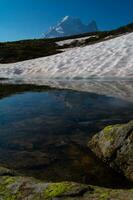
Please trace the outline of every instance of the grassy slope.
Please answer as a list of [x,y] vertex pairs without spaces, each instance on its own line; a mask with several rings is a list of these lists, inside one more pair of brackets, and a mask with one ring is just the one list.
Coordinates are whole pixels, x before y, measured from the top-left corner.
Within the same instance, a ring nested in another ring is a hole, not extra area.
[[69,45],[64,45],[63,47],[59,47],[56,43],[58,41],[62,41],[67,39],[71,39],[78,38],[86,36],[97,35],[97,37],[93,37],[86,40],[85,41],[83,45],[88,45],[103,41],[107,39],[107,37],[111,36],[111,38],[114,37],[116,37],[120,35],[125,33],[132,32],[133,30],[133,23],[126,26],[121,27],[118,29],[110,31],[99,32],[95,33],[91,33],[74,36],[61,38],[47,39],[43,39],[25,40],[21,41],[11,42],[0,43],[0,63],[13,63],[15,62],[27,60],[35,58],[43,57],[59,53],[61,52],[61,48],[66,48],[78,46],[82,45],[77,41],[75,41],[71,44]]

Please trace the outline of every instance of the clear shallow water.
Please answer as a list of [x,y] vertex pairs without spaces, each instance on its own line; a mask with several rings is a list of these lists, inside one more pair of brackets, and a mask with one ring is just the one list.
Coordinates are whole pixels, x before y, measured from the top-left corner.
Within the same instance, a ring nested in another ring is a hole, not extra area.
[[126,122],[133,119],[133,103],[117,98],[84,92],[80,92],[67,90],[53,90],[45,91],[41,90],[38,92],[25,92],[17,94],[9,92],[11,96],[5,95],[0,101],[0,163],[4,165],[15,169],[22,173],[46,180],[57,181],[67,180],[74,181],[83,182],[96,185],[115,187],[121,187],[127,183],[122,176],[119,175],[109,169],[98,160],[90,151],[87,147],[88,140],[93,134],[102,129],[106,125]]

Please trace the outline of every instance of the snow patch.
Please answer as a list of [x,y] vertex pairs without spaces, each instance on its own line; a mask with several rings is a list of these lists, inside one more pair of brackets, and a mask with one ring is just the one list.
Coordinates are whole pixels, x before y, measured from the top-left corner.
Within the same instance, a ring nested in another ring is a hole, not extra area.
[[76,41],[83,42],[88,39],[91,38],[96,37],[98,36],[88,36],[86,37],[77,38],[73,39],[69,39],[57,42],[55,43],[60,46],[66,45],[69,45],[74,42]]
[[133,78],[133,33],[129,34],[96,44],[83,47],[74,48],[65,52],[51,56],[46,57],[42,58],[25,61],[13,64],[0,64],[0,77],[19,77],[23,76],[28,77],[35,77],[52,78],[68,79],[87,78],[97,78],[110,77],[115,78],[119,77],[124,78]]

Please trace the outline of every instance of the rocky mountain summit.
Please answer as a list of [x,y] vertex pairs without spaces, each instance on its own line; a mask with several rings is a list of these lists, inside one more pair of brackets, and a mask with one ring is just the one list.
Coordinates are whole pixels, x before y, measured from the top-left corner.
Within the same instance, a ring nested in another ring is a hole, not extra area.
[[53,27],[51,27],[49,31],[45,34],[45,38],[52,38],[63,37],[68,36],[81,34],[85,33],[89,33],[98,31],[98,29],[97,25],[95,21],[91,21],[88,25],[83,24],[81,20],[78,18],[74,18],[69,16],[65,16],[61,21],[62,22],[57,23],[57,25]]

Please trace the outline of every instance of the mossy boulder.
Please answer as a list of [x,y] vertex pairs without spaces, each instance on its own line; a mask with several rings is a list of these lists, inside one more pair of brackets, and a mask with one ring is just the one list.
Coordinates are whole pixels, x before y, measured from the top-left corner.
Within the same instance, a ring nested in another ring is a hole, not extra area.
[[129,180],[133,181],[133,121],[132,121],[127,124],[123,124],[113,125],[105,127],[102,131],[94,136],[89,143],[89,146],[92,151],[101,159],[105,162],[109,164],[110,166],[111,167],[118,171],[123,173]]
[[48,183],[42,182],[33,178],[18,176],[0,176],[0,200],[51,200],[59,197],[62,199],[66,197],[80,197],[90,190],[90,186],[88,186],[76,183],[68,182],[52,183]]
[[11,175],[0,175],[0,200],[117,200],[124,200],[122,199],[131,200],[133,199],[133,189],[111,189],[103,188],[95,186],[91,186],[78,183],[68,182],[50,183],[46,183],[42,181],[33,178]]
[[0,199],[3,200],[89,200],[120,200],[126,199],[127,200],[132,200],[133,198],[133,189],[119,190],[103,188],[92,186],[88,186],[82,185],[75,183],[64,182],[60,183],[44,183],[33,179],[22,177],[3,177],[0,181],[1,181],[0,186]]

